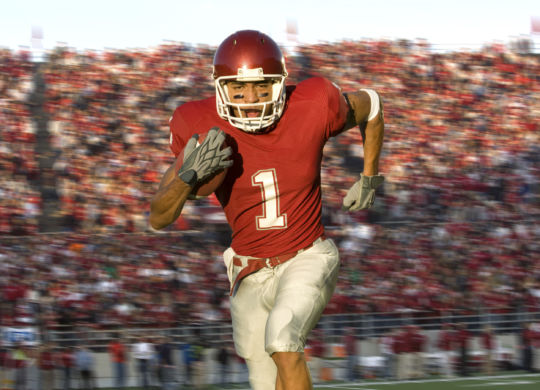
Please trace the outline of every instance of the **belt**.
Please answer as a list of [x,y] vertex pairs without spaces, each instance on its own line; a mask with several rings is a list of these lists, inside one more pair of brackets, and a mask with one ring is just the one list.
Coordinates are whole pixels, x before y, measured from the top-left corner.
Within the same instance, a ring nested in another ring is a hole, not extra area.
[[[288,253],[266,258],[262,258],[248,257],[247,262],[247,266],[240,271],[236,277],[231,288],[231,292],[230,295],[233,295],[234,290],[237,285],[243,278],[266,267],[272,268],[278,265],[282,264],[314,246],[314,245],[327,239],[324,234],[323,235],[304,248]],[[233,265],[243,267],[242,257],[235,255],[233,258]]]

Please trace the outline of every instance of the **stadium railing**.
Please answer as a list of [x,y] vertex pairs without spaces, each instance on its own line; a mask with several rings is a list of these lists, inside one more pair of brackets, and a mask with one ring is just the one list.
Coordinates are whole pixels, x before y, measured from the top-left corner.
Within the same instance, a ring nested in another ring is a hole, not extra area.
[[[387,313],[340,314],[324,315],[321,319],[318,326],[325,334],[325,339],[329,342],[339,342],[345,328],[354,328],[359,339],[378,337],[394,329],[409,325],[416,325],[424,331],[432,331],[439,330],[443,324],[465,324],[472,333],[481,331],[485,325],[489,325],[494,332],[499,334],[510,333],[515,333],[522,329],[522,324],[528,322],[540,322],[540,311],[511,311],[510,308],[497,308],[492,311],[484,310],[467,314],[434,315],[428,312],[414,311]],[[168,336],[174,343],[181,344],[188,340],[192,340],[196,335],[206,342],[215,345],[232,340],[232,325],[227,321],[221,322],[206,322],[194,323],[167,328],[136,327],[116,327],[108,329],[96,329],[84,326],[58,327],[53,330],[44,330],[41,337],[60,346],[69,345],[86,345],[94,349],[104,349],[113,338],[120,336],[128,343],[132,342],[140,337],[146,337],[150,339],[156,339],[162,336]]]

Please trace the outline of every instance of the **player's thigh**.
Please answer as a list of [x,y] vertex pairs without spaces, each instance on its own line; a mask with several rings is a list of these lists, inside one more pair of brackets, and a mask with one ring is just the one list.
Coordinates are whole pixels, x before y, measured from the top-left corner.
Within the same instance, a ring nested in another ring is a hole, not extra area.
[[245,359],[248,368],[250,387],[255,390],[274,390],[277,376],[277,368],[273,360],[265,350],[265,329],[270,309],[264,299],[264,292],[271,287],[273,273],[272,269],[264,269],[245,278],[235,294],[231,299],[231,311],[233,326],[233,336],[237,353]]
[[303,352],[306,339],[308,334],[318,321],[335,288],[339,269],[339,255],[336,247],[332,240],[325,240],[299,255],[276,272],[281,272],[276,290],[275,301],[269,316],[266,328],[266,351],[270,354],[277,352]]
[[265,351],[265,328],[270,310],[270,308],[264,301],[264,292],[272,281],[273,274],[271,269],[265,268],[243,279],[235,294],[230,298],[230,310],[232,319],[233,331],[233,337],[237,353],[245,359],[253,359],[257,361],[263,359],[263,357],[268,357]]

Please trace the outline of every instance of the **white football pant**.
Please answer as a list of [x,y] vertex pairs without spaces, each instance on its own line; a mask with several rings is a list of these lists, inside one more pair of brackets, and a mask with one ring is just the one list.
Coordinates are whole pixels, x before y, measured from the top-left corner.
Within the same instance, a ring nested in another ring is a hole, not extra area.
[[[230,301],[234,340],[237,353],[247,361],[250,384],[254,390],[274,390],[278,370],[271,356],[274,352],[303,352],[307,336],[317,323],[335,288],[340,264],[338,249],[331,239],[322,240],[318,239],[312,247],[302,252],[290,260],[273,268],[266,267],[244,278]],[[224,260],[228,270],[229,278],[232,274],[232,260],[236,253],[230,248],[224,252]]]

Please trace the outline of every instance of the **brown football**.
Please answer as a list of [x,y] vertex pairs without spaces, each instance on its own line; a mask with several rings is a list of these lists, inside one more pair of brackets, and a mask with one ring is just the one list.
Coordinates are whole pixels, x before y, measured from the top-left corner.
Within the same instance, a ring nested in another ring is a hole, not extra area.
[[[209,177],[203,182],[196,185],[189,196],[190,199],[194,199],[206,197],[212,194],[223,182],[226,176],[228,169],[218,171],[215,175]],[[179,169],[182,164],[184,157],[184,150],[182,150],[177,159],[177,169]],[[204,140],[207,134],[208,133],[199,133],[198,145],[200,145]],[[222,147],[223,149],[227,146],[225,141]]]

